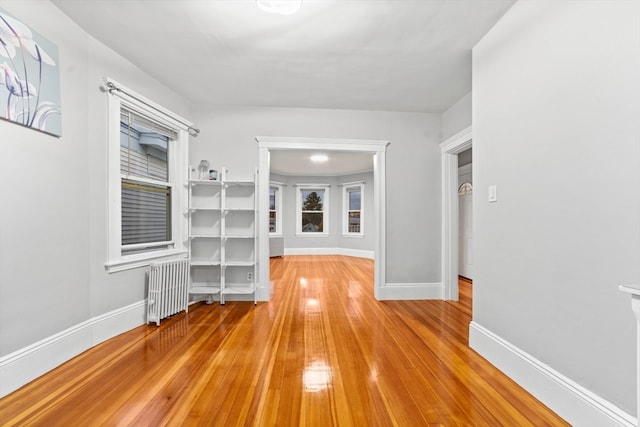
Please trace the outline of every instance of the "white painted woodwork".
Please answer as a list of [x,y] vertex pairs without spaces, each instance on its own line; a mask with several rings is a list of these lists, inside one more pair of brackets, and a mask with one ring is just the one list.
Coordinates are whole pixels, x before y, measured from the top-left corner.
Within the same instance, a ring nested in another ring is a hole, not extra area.
[[189,252],[191,261],[189,293],[198,298],[206,298],[208,302],[213,302],[214,295],[219,296],[219,302],[223,305],[228,295],[254,295],[254,304],[257,300],[257,263],[256,259],[257,249],[257,187],[255,177],[250,179],[227,179],[227,170],[223,167],[218,181],[193,179],[189,180]]
[[636,418],[627,413],[619,407],[566,376],[553,367],[537,358],[474,321],[469,326],[469,346],[479,353],[534,396],[571,424],[575,426],[594,426],[631,427],[636,425]]
[[[120,128],[121,106],[131,109],[176,131],[178,136],[176,140],[169,140],[169,184],[172,188],[171,212],[186,213],[188,197],[184,185],[188,177],[188,163],[189,141],[188,129],[192,123],[111,78],[105,78],[105,81],[120,89],[107,92],[107,128],[108,148],[107,153],[108,207],[108,250],[105,268],[111,273],[146,266],[153,260],[169,259],[187,253],[187,248],[185,244],[188,224],[185,215],[179,214],[172,216],[172,245],[168,249],[122,255],[122,229],[120,154]],[[139,182],[145,180],[138,178]]]
[[442,246],[442,282],[444,298],[450,300],[458,300],[458,259],[459,253],[458,232],[458,154],[472,146],[472,130],[471,125],[440,144],[442,156]]

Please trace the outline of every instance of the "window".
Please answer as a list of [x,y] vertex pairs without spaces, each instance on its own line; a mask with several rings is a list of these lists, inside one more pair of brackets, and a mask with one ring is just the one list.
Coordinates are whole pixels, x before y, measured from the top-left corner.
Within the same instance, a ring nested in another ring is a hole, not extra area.
[[120,139],[121,208],[121,236],[122,254],[126,254],[146,251],[152,248],[165,249],[172,247],[171,204],[172,185],[169,181],[169,141],[176,141],[177,135],[169,128],[145,123],[145,119],[134,112],[121,106]]
[[298,186],[297,197],[297,236],[308,236],[329,235],[329,185],[311,185],[305,184]]
[[272,182],[270,185],[269,200],[269,232],[273,235],[282,235],[282,184]]
[[364,193],[363,191],[364,183],[351,183],[347,184],[343,184],[343,210],[342,214],[343,220],[343,235],[352,237],[363,236],[364,232],[363,221],[363,199]]
[[105,266],[111,272],[148,265],[151,260],[186,253],[185,241],[187,222],[183,213],[186,209],[186,190],[184,186],[187,176],[187,151],[188,127],[180,118],[127,89],[109,91],[109,156],[108,160],[109,214],[108,258]]

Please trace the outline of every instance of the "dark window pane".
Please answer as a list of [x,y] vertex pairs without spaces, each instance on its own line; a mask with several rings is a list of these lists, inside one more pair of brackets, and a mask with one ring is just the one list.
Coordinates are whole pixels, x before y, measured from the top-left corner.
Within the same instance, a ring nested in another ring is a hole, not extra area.
[[302,209],[304,211],[323,211],[323,203],[324,191],[322,190],[312,191],[302,190],[302,198],[303,202]]
[[360,212],[349,212],[349,216],[348,231],[356,233],[360,232]]
[[323,213],[317,213],[313,212],[309,213],[302,213],[302,232],[323,232]]
[[167,241],[171,241],[171,189],[166,187],[158,187],[150,185],[130,182],[122,180],[122,245]]
[[270,211],[269,214],[269,231],[272,232],[276,232],[276,212],[274,211]]
[[276,195],[277,189],[275,188],[270,188],[269,208],[271,210],[275,210],[276,208]]

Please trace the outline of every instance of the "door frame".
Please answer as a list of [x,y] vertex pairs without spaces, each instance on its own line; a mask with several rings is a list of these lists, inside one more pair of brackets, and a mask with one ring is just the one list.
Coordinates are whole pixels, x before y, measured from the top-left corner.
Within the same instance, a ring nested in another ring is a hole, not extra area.
[[458,207],[458,154],[472,146],[472,127],[470,126],[445,140],[440,144],[442,159],[442,238],[441,255],[442,263],[441,267],[443,292],[445,300],[458,301],[459,244],[458,239],[459,228]]
[[268,217],[269,205],[270,151],[275,150],[313,150],[363,152],[373,154],[374,194],[374,226],[372,230],[374,237],[374,297],[379,300],[380,290],[386,286],[386,150],[390,141],[376,140],[317,138],[278,137],[256,136],[259,148],[258,202],[258,268],[259,286],[257,290],[257,298],[261,301],[268,301],[271,293],[269,254],[269,226]]

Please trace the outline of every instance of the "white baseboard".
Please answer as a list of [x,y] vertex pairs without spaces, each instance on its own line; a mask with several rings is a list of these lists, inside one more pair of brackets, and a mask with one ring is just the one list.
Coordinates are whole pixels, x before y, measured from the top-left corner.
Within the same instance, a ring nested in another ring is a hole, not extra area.
[[440,300],[444,299],[444,289],[441,283],[387,283],[384,287],[378,289],[377,298],[379,300],[428,300],[432,299],[436,300]]
[[3,397],[97,344],[145,323],[146,313],[146,301],[141,301],[130,305],[90,319],[14,352],[0,358],[0,397]]
[[370,259],[374,259],[374,251],[343,248],[284,248],[284,255],[337,255],[350,256]]
[[636,425],[636,418],[553,369],[475,322],[471,322],[469,333],[469,344],[473,349],[572,425],[579,426],[601,427],[608,426],[623,426],[628,427]]

